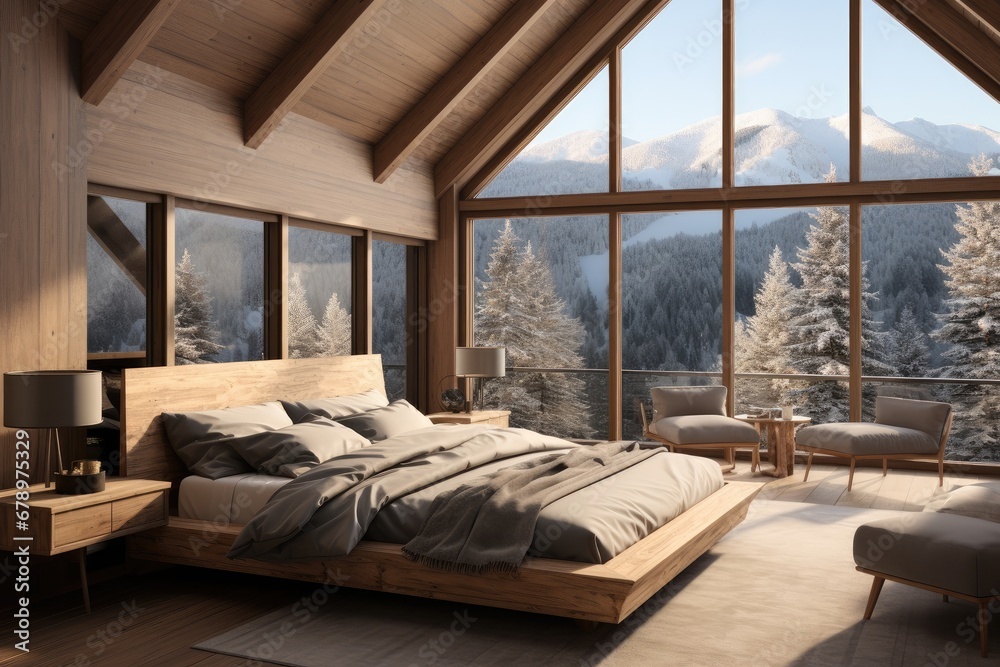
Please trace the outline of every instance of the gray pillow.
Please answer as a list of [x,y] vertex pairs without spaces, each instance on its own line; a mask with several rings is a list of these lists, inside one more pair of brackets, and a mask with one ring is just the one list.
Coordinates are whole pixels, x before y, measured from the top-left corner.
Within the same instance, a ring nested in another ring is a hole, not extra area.
[[280,401],[283,407],[293,422],[297,423],[301,421],[309,414],[314,414],[332,419],[337,419],[349,416],[388,405],[388,400],[382,392],[374,389],[366,392],[331,398],[315,399],[300,402]]
[[368,440],[349,428],[343,426],[328,418],[309,414],[302,422],[278,429],[227,439],[228,444],[249,464],[260,473],[294,478],[330,459],[371,444]]
[[982,519],[1000,524],[1000,482],[988,482],[961,486],[943,494],[935,496],[923,511],[957,514]]
[[291,420],[278,401],[261,404],[200,412],[175,413],[165,412],[161,415],[169,442],[185,466],[193,473],[213,479],[249,472],[253,470],[223,439],[248,435],[292,425]]
[[936,443],[940,442],[951,408],[949,403],[898,398],[885,396],[876,396],[876,408],[875,423],[902,427],[921,431],[928,434]]
[[726,415],[726,400],[727,390],[725,386],[702,386],[700,387],[655,387],[651,389],[653,406],[656,420],[672,417],[690,415]]
[[391,437],[414,430],[432,426],[433,422],[405,400],[397,400],[387,406],[337,420],[341,424],[355,431],[372,442],[384,440]]

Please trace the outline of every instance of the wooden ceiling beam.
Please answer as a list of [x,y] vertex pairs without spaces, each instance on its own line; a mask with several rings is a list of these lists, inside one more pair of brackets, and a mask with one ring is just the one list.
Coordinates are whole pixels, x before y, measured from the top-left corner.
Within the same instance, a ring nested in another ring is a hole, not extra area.
[[119,0],[83,41],[82,96],[84,101],[98,106],[130,66],[139,56],[176,7],[180,4],[180,0]]
[[467,132],[441,160],[435,169],[435,193],[438,197],[453,184],[457,184],[483,167],[491,155],[507,143],[522,125],[534,116],[547,102],[560,89],[634,16],[642,10],[647,0],[602,0],[593,4],[573,24],[476,124],[471,130]]
[[276,128],[332,63],[349,45],[367,25],[372,16],[385,4],[386,0],[337,0],[333,6],[315,25],[293,50],[249,97],[244,104],[244,141],[246,146],[257,149]]
[[102,197],[90,196],[88,200],[88,228],[92,236],[114,262],[139,290],[146,297],[147,262],[145,249],[120,218]]
[[484,77],[490,70],[557,0],[519,0],[457,63],[376,145],[374,151],[374,182],[383,183],[407,159],[420,144]]
[[975,15],[984,23],[991,27],[995,32],[1000,33],[1000,5],[994,0],[958,0],[959,4],[963,6],[970,12]]
[[997,45],[982,31],[958,11],[944,2],[928,2],[916,4],[899,0],[874,0],[881,6],[991,96],[1000,102],[1000,58],[996,57]]

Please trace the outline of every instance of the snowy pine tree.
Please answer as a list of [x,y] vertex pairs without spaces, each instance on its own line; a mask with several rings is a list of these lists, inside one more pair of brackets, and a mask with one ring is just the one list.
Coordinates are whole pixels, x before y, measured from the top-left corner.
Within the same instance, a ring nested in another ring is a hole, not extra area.
[[[565,303],[558,298],[549,268],[531,250],[530,243],[522,252],[518,251],[517,238],[508,222],[496,242],[486,271],[488,278],[481,286],[475,316],[476,345],[485,346],[505,346],[508,365],[526,367],[579,368],[583,363],[579,353],[583,341],[583,329],[579,321],[565,314]],[[593,434],[584,416],[587,412],[584,382],[579,378],[568,374],[517,373],[502,380],[489,381],[486,386],[486,395],[490,403],[512,411],[512,424],[566,437],[588,437]]]
[[318,339],[320,351],[323,356],[351,355],[352,340],[351,315],[341,306],[338,295],[334,291],[328,301],[325,309],[323,319],[319,326],[318,333]]
[[[523,365],[531,367],[562,368],[582,368],[583,360],[579,352],[584,342],[584,329],[579,319],[566,316],[566,303],[557,296],[552,276],[544,257],[535,255],[529,242],[522,252],[520,266],[525,286],[531,289],[536,298],[530,302],[529,319],[535,326],[531,355]],[[587,421],[580,418],[587,413],[586,386],[581,376],[563,373],[526,374],[520,380],[529,394],[538,398],[540,405],[534,419],[533,430],[569,437],[585,438],[594,435]]]
[[[786,348],[791,367],[798,373],[830,375],[849,375],[850,327],[849,249],[849,217],[843,207],[820,207],[816,213],[810,214],[814,221],[806,235],[807,247],[797,250],[798,262],[792,265],[801,277],[801,287],[794,291],[789,317],[789,336]],[[787,391],[786,400],[806,409],[815,422],[847,421],[849,417],[849,396],[847,383],[840,381],[820,381]],[[872,318],[869,304],[876,294],[868,292],[868,283],[863,266],[862,277],[862,364],[867,374],[885,375],[890,369],[882,360],[881,347],[877,324]],[[831,170],[826,182],[836,182],[835,170]],[[869,404],[875,396],[868,396]]]
[[293,273],[289,280],[288,289],[288,352],[290,358],[306,358],[322,356],[319,338],[317,334],[317,324],[314,316],[308,304],[304,287],[299,273]]
[[[958,222],[955,227],[962,237],[951,249],[942,253],[947,262],[939,267],[945,274],[949,297],[944,303],[947,312],[941,316],[942,326],[931,335],[937,340],[951,345],[943,355],[948,364],[941,371],[942,377],[980,379],[994,379],[1000,376],[1000,233],[1000,201],[981,201],[957,207]],[[952,434],[952,442],[963,447],[963,455],[985,460],[996,460],[1000,451],[1000,397],[992,386],[960,385],[952,388],[950,394],[956,417]],[[974,176],[987,175],[994,166],[992,160],[982,156],[971,161],[970,169]]]
[[[747,319],[745,323],[738,323],[735,336],[736,350],[736,372],[780,374],[789,373],[791,369],[786,347],[789,340],[788,321],[794,290],[789,277],[788,266],[776,245],[769,259],[769,267],[757,292],[754,296],[755,314]],[[744,379],[737,382],[737,397],[741,405],[774,406],[779,404],[782,392],[787,386],[787,381],[773,380]]]
[[894,328],[889,334],[887,346],[887,361],[897,375],[903,377],[925,377],[929,366],[930,356],[929,349],[926,341],[927,337],[915,316],[911,307],[907,305],[903,309]]
[[207,290],[207,281],[201,273],[195,270],[189,251],[185,249],[175,271],[175,313],[174,318],[175,360],[176,364],[209,363],[213,361],[212,357],[220,352],[224,347],[218,343],[219,334],[212,318],[211,298]]

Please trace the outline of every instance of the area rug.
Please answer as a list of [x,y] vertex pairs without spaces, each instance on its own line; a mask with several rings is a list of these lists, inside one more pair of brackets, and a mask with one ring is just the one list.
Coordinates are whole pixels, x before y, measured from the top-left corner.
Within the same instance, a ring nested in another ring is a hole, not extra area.
[[887,581],[871,621],[861,621],[872,578],[855,571],[851,545],[856,526],[897,512],[759,500],[754,502],[745,521],[619,626],[603,626],[589,634],[565,619],[445,602],[343,589],[330,593],[319,588],[258,619],[199,644],[195,648],[257,661],[298,667],[369,666],[559,665],[620,667],[639,665],[790,665],[953,666],[998,664],[1000,630],[994,625],[990,660],[980,659],[978,637],[965,630],[976,607],[961,601],[944,602],[940,596]]

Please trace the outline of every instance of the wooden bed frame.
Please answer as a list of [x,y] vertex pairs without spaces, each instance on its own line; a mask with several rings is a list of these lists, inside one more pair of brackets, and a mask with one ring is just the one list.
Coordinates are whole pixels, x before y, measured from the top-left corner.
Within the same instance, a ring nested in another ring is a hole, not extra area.
[[[528,557],[516,575],[474,575],[451,573],[413,563],[402,556],[400,545],[362,541],[349,555],[313,563],[269,563],[251,560],[231,560],[224,557],[241,527],[172,517],[167,526],[128,537],[128,554],[137,559],[234,571],[396,593],[568,617],[583,621],[619,623],[744,519],[750,503],[760,488],[758,484],[732,482],[603,565]],[[121,468],[123,476],[179,482],[187,473],[167,442],[160,415],[165,411],[195,411],[250,404],[279,399],[303,400],[343,395],[374,389],[385,391],[379,354],[318,359],[282,360],[170,367],[129,369],[124,372],[122,388]]]

